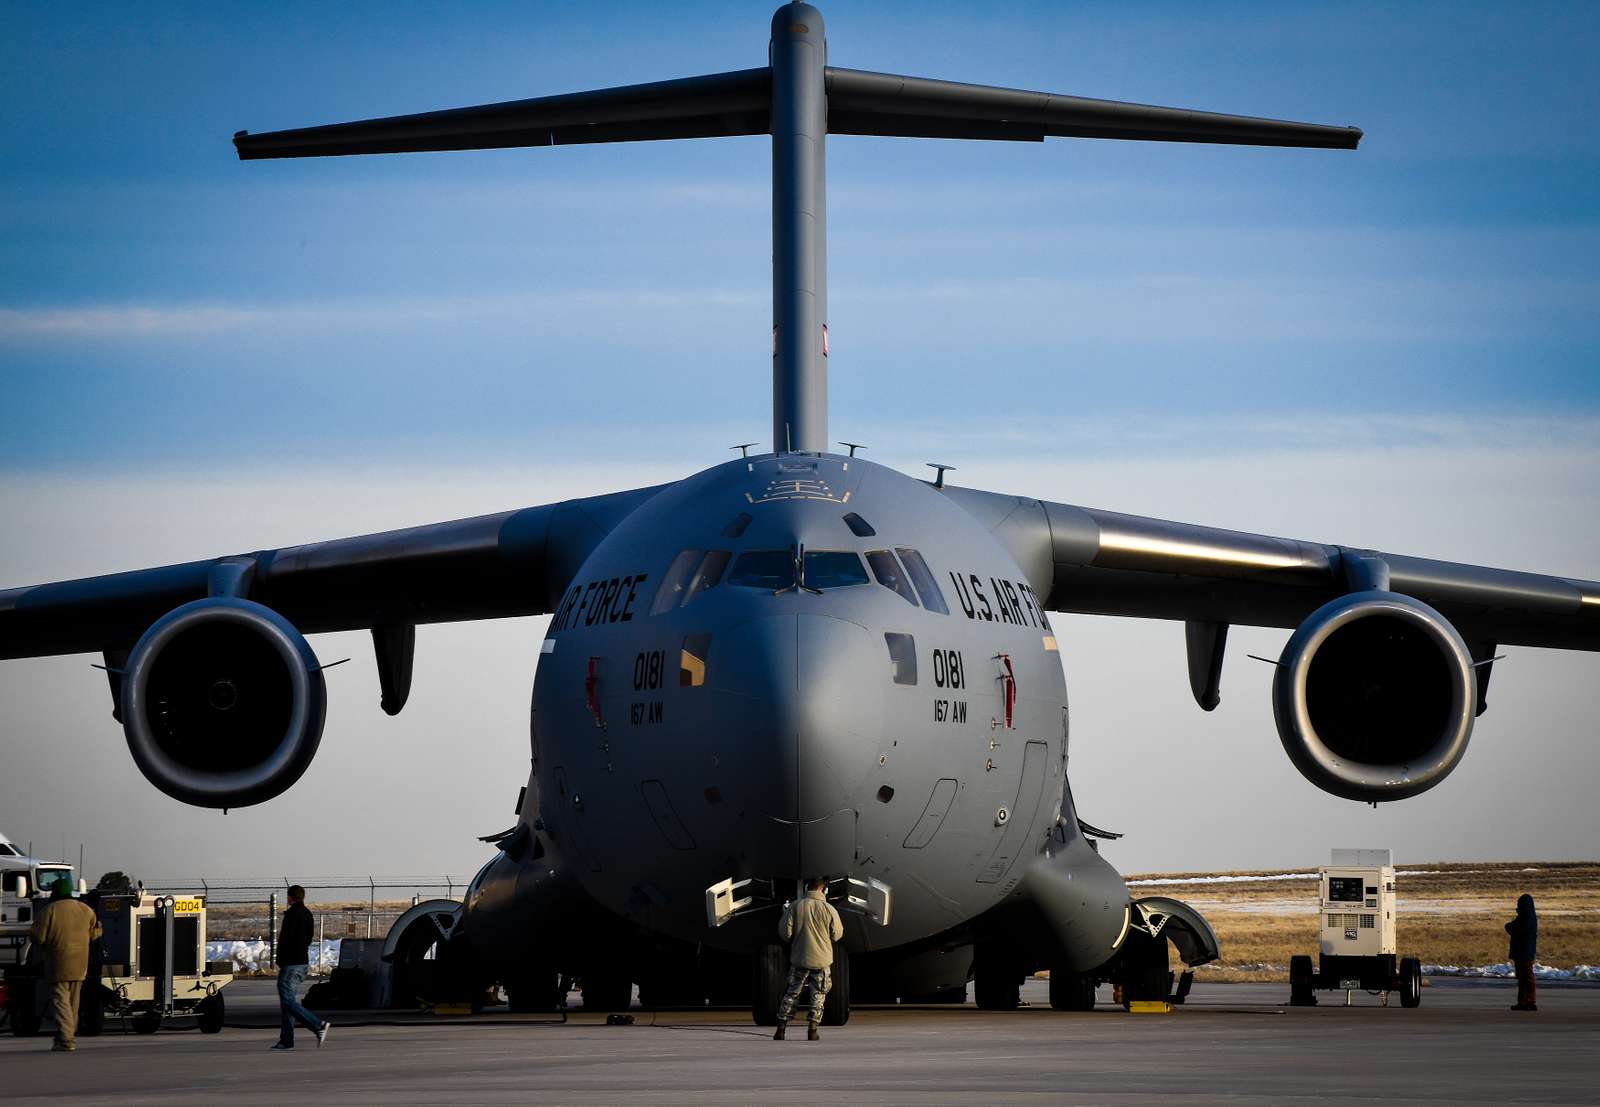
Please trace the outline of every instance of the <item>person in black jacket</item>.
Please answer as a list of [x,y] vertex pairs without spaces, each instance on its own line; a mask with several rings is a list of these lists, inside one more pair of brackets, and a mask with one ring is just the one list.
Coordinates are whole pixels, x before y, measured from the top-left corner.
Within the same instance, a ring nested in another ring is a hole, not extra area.
[[1537,918],[1533,898],[1528,894],[1522,894],[1518,900],[1515,918],[1504,926],[1510,937],[1508,957],[1514,965],[1518,987],[1517,1001],[1511,1010],[1536,1011],[1536,991],[1533,967],[1536,956],[1537,932]]
[[294,1049],[294,1023],[296,1019],[315,1034],[319,1049],[325,1043],[331,1025],[304,1007],[297,998],[297,991],[308,973],[308,952],[313,933],[313,916],[304,903],[305,891],[302,886],[294,885],[288,889],[290,904],[284,913],[277,942],[278,980],[281,1019],[280,1038],[271,1048],[275,1050]]

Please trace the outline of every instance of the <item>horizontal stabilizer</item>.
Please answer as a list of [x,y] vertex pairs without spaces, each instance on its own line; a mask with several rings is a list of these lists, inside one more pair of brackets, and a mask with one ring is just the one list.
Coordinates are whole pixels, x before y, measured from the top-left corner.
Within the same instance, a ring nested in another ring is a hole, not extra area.
[[763,134],[769,133],[771,70],[763,68],[455,109],[258,134],[241,131],[233,137],[240,160],[542,146]]
[[1050,137],[1066,137],[1348,149],[1355,149],[1363,134],[1360,129],[1221,114],[992,87],[829,67],[826,71],[829,133],[838,134],[1035,141]]

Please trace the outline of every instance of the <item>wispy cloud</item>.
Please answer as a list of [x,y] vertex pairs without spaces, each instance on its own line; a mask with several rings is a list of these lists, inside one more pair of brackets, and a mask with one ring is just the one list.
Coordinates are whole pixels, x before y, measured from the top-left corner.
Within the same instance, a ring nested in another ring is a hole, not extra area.
[[579,290],[423,299],[401,298],[326,303],[232,304],[172,303],[0,308],[0,337],[156,338],[214,334],[263,328],[316,330],[500,319],[522,319],[574,311],[629,312],[665,312],[716,307],[751,307],[768,301],[765,291],[708,288],[691,290]]

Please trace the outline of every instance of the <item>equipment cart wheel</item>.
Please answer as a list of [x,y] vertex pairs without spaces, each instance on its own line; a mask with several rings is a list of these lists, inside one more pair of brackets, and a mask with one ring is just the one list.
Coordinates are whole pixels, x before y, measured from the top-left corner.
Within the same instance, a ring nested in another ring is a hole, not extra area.
[[1096,1000],[1096,981],[1091,975],[1074,972],[1065,968],[1051,968],[1049,980],[1049,995],[1051,1007],[1056,1010],[1073,1011],[1088,1011],[1094,1008]]
[[98,982],[91,980],[85,982],[81,995],[77,1034],[81,1037],[95,1037],[101,1035],[103,1031],[105,1012],[106,990]]
[[1311,958],[1306,955],[1294,955],[1290,961],[1290,977],[1291,993],[1289,1002],[1291,1006],[1316,1006],[1317,1000],[1314,991],[1314,981],[1315,977]]
[[225,1014],[225,1000],[219,992],[206,997],[197,1005],[198,1025],[201,1032],[207,1034],[217,1034],[223,1029]]
[[133,1030],[137,1033],[146,1035],[155,1033],[161,1027],[163,1019],[160,1011],[148,1010],[139,1013],[131,1018],[130,1022]]
[[1402,1008],[1417,1008],[1421,1002],[1422,973],[1419,958],[1407,957],[1401,960],[1399,972],[1399,988]]
[[39,989],[35,978],[22,976],[8,978],[8,1011],[12,1033],[19,1037],[32,1037],[39,1034],[42,1026],[44,1013],[39,997]]

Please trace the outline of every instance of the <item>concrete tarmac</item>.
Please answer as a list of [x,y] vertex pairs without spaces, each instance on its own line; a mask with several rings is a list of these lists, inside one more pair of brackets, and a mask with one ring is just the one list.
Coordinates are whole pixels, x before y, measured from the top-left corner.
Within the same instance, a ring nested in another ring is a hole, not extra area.
[[140,1037],[109,1022],[102,1037],[81,1040],[76,1054],[51,1054],[49,1038],[0,1037],[0,1099],[13,1104],[66,1098],[79,1103],[215,1102],[460,1103],[929,1103],[1018,1102],[1126,1103],[1301,1100],[1349,1103],[1366,1100],[1471,1103],[1600,1101],[1600,986],[1541,986],[1538,1013],[1509,1012],[1515,991],[1505,984],[1433,980],[1419,1009],[1405,1010],[1360,993],[1346,1009],[1342,993],[1323,993],[1318,1008],[1287,1008],[1287,985],[1197,985],[1186,1006],[1169,1015],[1130,1015],[1108,1005],[1088,1014],[1050,1011],[1043,981],[1026,983],[1027,1009],[995,1014],[966,1005],[858,1009],[844,1028],[824,1028],[822,1042],[807,1042],[802,1025],[780,1044],[741,1011],[635,1012],[636,1024],[618,1028],[576,1009],[566,1024],[503,1014],[463,1018],[334,1012],[334,1028],[323,1050],[302,1029],[295,1052],[274,1052],[276,1009],[272,982],[251,980],[229,986],[230,1027],[214,1037],[175,1028]]

